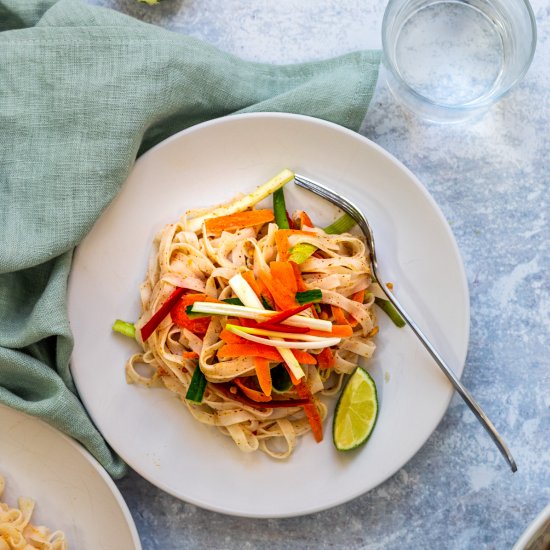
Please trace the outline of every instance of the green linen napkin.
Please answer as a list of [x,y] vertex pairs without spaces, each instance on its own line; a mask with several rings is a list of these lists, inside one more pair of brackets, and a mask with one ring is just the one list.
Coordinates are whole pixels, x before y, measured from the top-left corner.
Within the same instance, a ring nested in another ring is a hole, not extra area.
[[116,12],[83,4],[76,0],[0,0],[0,229],[0,402],[43,419],[80,442],[94,455],[115,479],[125,474],[125,466],[104,441],[81,405],[68,367],[73,343],[66,308],[66,292],[72,252],[124,182],[137,156],[175,132],[209,119],[249,111],[278,111],[298,113],[326,119],[358,131],[367,109],[378,76],[379,51],[357,52],[326,61],[284,66],[245,62],[194,39],[145,24]]

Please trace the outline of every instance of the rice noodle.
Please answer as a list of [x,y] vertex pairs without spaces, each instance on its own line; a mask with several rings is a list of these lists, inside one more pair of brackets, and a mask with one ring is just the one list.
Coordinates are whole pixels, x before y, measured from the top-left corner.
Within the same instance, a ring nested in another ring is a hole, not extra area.
[[[168,314],[146,342],[142,342],[139,331],[168,298],[177,286],[189,293],[200,293],[219,300],[236,297],[228,282],[234,276],[250,269],[257,278],[261,272],[269,270],[270,262],[282,259],[276,238],[278,226],[273,222],[234,231],[209,232],[204,221],[215,209],[191,211],[192,224],[185,215],[177,222],[166,226],[155,239],[146,277],[140,288],[141,315],[136,324],[136,338],[144,350],[129,357],[126,366],[127,381],[149,387],[161,385],[180,397],[193,417],[202,423],[216,427],[244,452],[261,451],[278,460],[291,456],[299,437],[311,430],[303,407],[270,408],[268,402],[252,406],[224,391],[219,384],[231,385],[236,378],[256,382],[254,357],[244,356],[218,358],[218,353],[225,344],[220,335],[229,318],[212,314],[205,333],[195,333],[187,327],[179,327]],[[309,234],[289,234],[290,247],[306,243],[316,246],[317,252],[298,267],[307,289],[320,289],[322,293],[321,306],[324,318],[333,321],[331,306],[340,307],[354,328],[352,337],[340,339],[331,349],[334,363],[330,371],[320,371],[316,365],[304,365],[305,380],[322,420],[327,416],[327,406],[319,397],[340,392],[343,377],[352,372],[361,358],[369,358],[376,348],[370,334],[376,323],[373,307],[372,279],[364,242],[352,234],[330,235],[316,227],[304,228]],[[195,368],[200,368],[207,381],[202,403],[198,404],[185,399]],[[296,391],[292,388],[287,392],[276,396],[280,399],[297,399]],[[356,292],[367,290],[364,304],[352,299]],[[321,350],[310,347],[306,348],[315,358]],[[311,319],[314,312],[307,310],[301,314]],[[281,361],[270,361],[269,366],[274,367]]]

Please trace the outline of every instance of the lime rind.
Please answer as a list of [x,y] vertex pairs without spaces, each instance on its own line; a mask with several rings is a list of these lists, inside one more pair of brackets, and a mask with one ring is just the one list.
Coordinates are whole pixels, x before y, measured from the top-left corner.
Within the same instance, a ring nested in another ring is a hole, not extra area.
[[378,413],[378,399],[376,386],[374,381],[367,371],[358,366],[346,384],[337,403],[333,423],[333,439],[335,447],[341,451],[350,451],[364,445],[370,437],[377,421]]

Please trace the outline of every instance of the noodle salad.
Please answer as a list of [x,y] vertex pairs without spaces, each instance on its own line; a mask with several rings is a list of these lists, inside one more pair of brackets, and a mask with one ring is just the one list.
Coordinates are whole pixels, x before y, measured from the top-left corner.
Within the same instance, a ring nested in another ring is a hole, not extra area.
[[[323,440],[323,421],[327,415],[327,406],[321,397],[339,395],[346,376],[353,372],[361,358],[370,359],[375,349],[374,338],[378,330],[373,304],[380,291],[371,274],[368,253],[363,239],[348,232],[355,223],[346,214],[324,229],[316,226],[303,209],[288,215],[282,188],[295,177],[291,171],[285,170],[249,194],[237,197],[227,204],[208,209],[188,211],[181,219],[164,227],[155,239],[146,277],[140,288],[141,314],[135,325],[117,320],[113,329],[134,337],[142,349],[129,358],[125,367],[127,382],[148,386],[163,386],[178,395],[196,421],[216,427],[245,452],[260,450],[275,458],[285,459],[294,451],[299,437],[310,431],[317,442]],[[271,195],[273,208],[257,208],[258,203]]]

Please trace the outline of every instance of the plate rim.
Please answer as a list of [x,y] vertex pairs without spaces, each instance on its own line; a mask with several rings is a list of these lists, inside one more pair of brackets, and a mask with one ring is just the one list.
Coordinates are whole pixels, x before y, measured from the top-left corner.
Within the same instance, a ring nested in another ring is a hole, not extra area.
[[[323,126],[330,130],[350,136],[372,149],[396,167],[413,183],[415,188],[429,204],[433,213],[437,218],[446,235],[459,268],[458,276],[464,300],[464,318],[460,322],[465,334],[464,348],[460,357],[458,357],[460,370],[457,375],[460,379],[464,372],[470,339],[471,317],[470,297],[465,267],[459,247],[451,228],[440,207],[416,175],[397,158],[375,142],[359,133],[329,121],[299,114],[275,112],[254,112],[233,114],[209,120],[177,132],[155,145],[136,160],[123,185],[131,178],[134,170],[144,163],[159,150],[178,140],[213,126],[240,119],[274,119],[296,121]],[[262,519],[296,517],[317,513],[351,501],[381,485],[398,472],[415,456],[437,429],[448,410],[454,391],[450,391],[441,413],[434,417],[434,427],[410,451],[396,470],[387,474],[369,489],[359,489],[331,502],[309,507],[299,512],[266,513],[262,512],[254,513],[230,509],[222,505],[182,494],[156,478],[127,457],[123,458],[133,470],[156,487],[182,501],[190,503],[204,509],[232,516]],[[71,270],[68,283],[68,294],[70,299],[73,276],[73,270]],[[73,363],[71,359],[70,367],[73,374]],[[116,446],[111,444],[117,454]],[[78,256],[78,248],[74,258]]]

